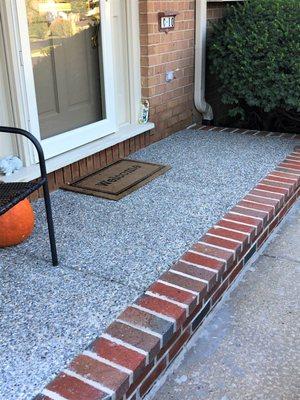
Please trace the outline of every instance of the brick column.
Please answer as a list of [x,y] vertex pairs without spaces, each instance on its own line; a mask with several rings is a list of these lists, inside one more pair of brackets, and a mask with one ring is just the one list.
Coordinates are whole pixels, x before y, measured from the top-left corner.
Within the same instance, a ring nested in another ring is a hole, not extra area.
[[[152,142],[165,137],[174,132],[191,124],[193,111],[194,52],[194,30],[195,0],[174,0],[170,1],[140,0],[141,57],[142,96],[150,101],[150,120],[156,124],[156,128],[152,133]],[[163,11],[177,11],[175,30],[168,33],[158,31],[158,13]],[[166,71],[175,71],[175,79],[168,83],[165,79]]]

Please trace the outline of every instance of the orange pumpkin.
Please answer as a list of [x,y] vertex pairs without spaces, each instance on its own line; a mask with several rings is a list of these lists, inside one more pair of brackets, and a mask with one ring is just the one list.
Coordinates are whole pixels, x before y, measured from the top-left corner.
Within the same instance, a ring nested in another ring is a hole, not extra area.
[[27,199],[25,199],[12,208],[2,215],[0,217],[0,248],[16,245],[26,240],[31,234],[33,230],[34,226],[34,213],[30,203]]

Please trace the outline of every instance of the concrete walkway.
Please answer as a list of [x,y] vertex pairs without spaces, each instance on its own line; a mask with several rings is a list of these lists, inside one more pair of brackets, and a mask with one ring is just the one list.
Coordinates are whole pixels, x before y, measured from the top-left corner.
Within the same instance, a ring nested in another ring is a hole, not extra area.
[[299,400],[300,386],[300,378],[299,367],[300,363],[299,344],[300,319],[299,304],[300,236],[300,205],[299,201],[273,239],[258,260],[247,271],[238,286],[218,305],[198,333],[182,361],[178,360],[162,388],[154,395],[148,396],[156,400]]

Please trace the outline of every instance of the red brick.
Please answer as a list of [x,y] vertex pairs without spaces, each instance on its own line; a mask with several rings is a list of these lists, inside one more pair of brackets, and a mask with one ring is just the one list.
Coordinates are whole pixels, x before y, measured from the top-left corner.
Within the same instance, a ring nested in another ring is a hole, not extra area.
[[274,228],[278,225],[279,221],[278,222],[278,217],[274,218],[276,219],[272,219],[274,220],[270,223],[269,228],[268,228],[270,233],[272,232]]
[[256,136],[260,137],[261,136],[265,137],[269,135],[271,133],[268,131],[260,131],[254,136]]
[[242,244],[241,243],[237,243],[223,238],[218,238],[213,236],[205,235],[199,240],[202,242],[204,242],[210,244],[230,250],[234,251],[237,255],[241,252],[242,248]]
[[186,317],[186,308],[180,307],[167,301],[146,295],[142,295],[135,303],[145,308],[167,316],[175,319],[177,324],[176,329],[183,323]]
[[179,302],[185,304],[189,306],[189,313],[196,306],[197,302],[197,296],[185,291],[175,288],[171,287],[159,282],[156,282],[147,289],[152,292],[153,292]]
[[290,174],[278,171],[274,170],[276,171],[272,171],[272,176],[276,176],[277,177],[286,179],[296,183],[296,184],[299,183],[300,178],[297,177]]
[[217,224],[218,226],[226,228],[235,230],[241,232],[243,232],[250,235],[250,239],[251,239],[255,236],[256,228],[254,227],[249,226],[241,224],[236,221],[230,220],[225,220],[225,216],[224,219],[219,221]]
[[288,209],[289,208],[293,206],[292,205],[296,202],[297,199],[300,195],[300,186],[298,189],[290,199],[287,204]]
[[143,355],[137,352],[115,343],[104,338],[100,337],[94,341],[90,347],[91,350],[101,357],[111,361],[135,372],[135,375],[139,373],[142,368],[145,367],[146,361],[146,357]]
[[154,366],[154,359],[152,362],[143,369],[142,373],[138,378],[138,379],[133,382],[126,394],[126,398],[128,399],[136,390],[144,380]]
[[234,281],[237,276],[241,271],[242,270],[244,265],[243,261],[242,261],[233,269],[232,273],[229,276],[229,284],[230,284]]
[[268,213],[269,219],[273,217],[275,213],[274,208],[271,206],[253,203],[245,200],[238,202],[238,206],[245,207],[255,210],[264,212]]
[[279,221],[285,216],[288,210],[287,206],[283,207],[280,211],[277,216]]
[[244,133],[247,135],[254,135],[254,133],[258,132],[255,130],[248,130]]
[[150,389],[157,379],[159,377],[166,367],[166,358],[164,358],[155,368],[151,373],[145,380],[141,386],[140,391],[140,395],[143,397]]
[[122,372],[117,369],[96,360],[85,355],[80,355],[72,361],[68,367],[69,370],[73,371],[87,379],[97,382],[112,390],[116,392],[116,396],[119,397],[123,396],[129,387],[129,375]]
[[[243,258],[245,254],[246,254],[249,249],[249,247],[247,247],[242,253],[239,257],[237,261],[237,262],[234,263],[230,268],[226,270],[222,276],[222,282],[227,279],[227,278],[236,266]],[[207,301],[213,294],[216,289],[215,287],[214,290],[208,294],[204,301]]]
[[297,177],[293,178],[287,174],[286,174],[282,172],[273,171],[268,175],[267,175],[265,179],[275,180],[279,182],[288,183],[292,185],[295,185],[298,179],[296,178]]
[[106,398],[107,394],[73,377],[67,375],[61,372],[46,388],[51,391],[52,391],[69,400],[100,400]]
[[280,205],[281,206],[282,206],[284,199],[284,195],[270,192],[258,190],[256,188],[251,191],[250,190],[250,194],[257,195],[255,196],[260,196],[266,198],[274,199],[279,201]]
[[300,161],[300,153],[294,152],[292,152],[287,158],[287,159],[292,158]]
[[286,183],[272,181],[265,179],[261,181],[260,184],[263,184],[268,186],[280,188],[282,189],[282,193],[289,194],[291,193],[293,189],[293,185]]
[[171,362],[178,354],[182,349],[190,337],[190,330],[189,328],[185,330],[181,336],[171,348],[169,352],[169,362]]
[[191,328],[192,332],[193,332],[198,329],[200,324],[202,324],[203,321],[206,316],[209,312],[211,308],[211,303],[209,300],[199,311],[196,315],[194,319],[193,318]]
[[229,286],[229,282],[230,281],[226,280],[219,286],[213,294],[212,297],[212,305],[213,305],[220,300],[222,296],[228,287]]
[[293,169],[289,167],[278,166],[276,169],[276,171],[283,172],[287,174],[289,174],[296,177],[300,177],[300,171],[298,171],[295,169]]
[[257,248],[260,248],[264,242],[265,242],[269,235],[269,232],[267,228],[260,236],[257,241]]
[[297,163],[292,162],[288,161],[286,161],[278,165],[283,167],[285,168],[288,168],[298,170],[300,171],[300,165]]
[[280,207],[280,203],[279,200],[272,199],[268,198],[262,198],[251,195],[247,195],[244,199],[245,201],[249,201],[261,204],[270,205],[268,206],[273,206],[275,209],[276,210]]
[[199,304],[198,304],[190,315],[186,320],[183,326],[183,329],[186,329],[191,323],[194,319],[200,312],[203,308],[203,305],[206,300],[210,297],[208,293],[207,293],[203,301]]
[[255,187],[258,189],[259,189],[270,192],[275,193],[277,193],[283,195],[285,198],[287,195],[288,191],[285,189],[280,188],[269,185],[266,183],[264,184],[259,184]]
[[122,340],[127,343],[145,351],[149,353],[150,360],[158,353],[160,347],[160,339],[157,337],[141,331],[119,322],[114,322],[107,328],[106,332],[113,337]]
[[157,356],[156,358],[157,362],[167,353],[170,348],[176,341],[181,335],[182,333],[181,328],[177,330],[177,331],[172,337],[160,351]]
[[239,241],[244,247],[248,242],[249,244],[249,237],[248,235],[244,233],[234,232],[225,228],[220,227],[218,226],[214,226],[216,227],[210,229],[208,232],[210,234],[229,239]]
[[122,312],[118,318],[119,320],[127,322],[134,325],[138,328],[140,327],[144,329],[147,329],[156,334],[162,335],[163,343],[164,344],[169,340],[173,333],[175,328],[175,324],[165,319],[153,315],[149,312],[143,311],[139,309],[129,306]]
[[296,185],[296,181],[292,179],[284,177],[282,177],[274,175],[269,175],[265,178],[269,180],[269,181],[273,181],[276,186],[276,182],[287,184],[288,184],[290,188],[291,186],[293,189]]
[[229,267],[234,261],[234,254],[231,252],[219,249],[200,243],[197,243],[192,246],[192,250],[193,250],[207,256],[215,257],[225,262],[227,267]]
[[240,214],[244,216],[250,217],[257,220],[257,221],[262,220],[264,225],[268,221],[269,217],[268,213],[263,211],[259,211],[250,209],[243,208],[243,207],[236,206],[231,209],[232,213],[233,212]]
[[178,262],[172,266],[172,270],[175,270],[194,277],[208,281],[208,283],[209,287],[213,287],[217,280],[217,273],[215,272],[209,271],[206,269],[192,265],[180,261]]
[[216,272],[221,273],[224,271],[225,267],[225,262],[224,262],[207,257],[204,255],[202,255],[190,252],[186,252],[182,257],[182,260],[195,264],[206,267],[216,270]]
[[160,278],[160,280],[167,282],[183,288],[184,289],[190,290],[194,292],[196,294],[197,292],[199,302],[202,297],[203,299],[204,293],[205,295],[207,285],[201,282],[196,281],[185,277],[174,274],[168,271],[168,272],[164,273]]
[[240,213],[236,214],[231,213],[224,215],[224,219],[225,219],[238,223],[245,224],[251,227],[255,228],[256,232],[254,233],[257,233],[262,230],[263,225],[262,221],[259,220],[252,217],[247,216]]

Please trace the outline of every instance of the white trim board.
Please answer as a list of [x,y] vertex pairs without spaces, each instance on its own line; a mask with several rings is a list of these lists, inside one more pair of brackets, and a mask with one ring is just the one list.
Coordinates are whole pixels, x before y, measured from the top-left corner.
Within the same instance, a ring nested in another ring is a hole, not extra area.
[[[136,136],[142,133],[152,130],[155,126],[153,123],[149,122],[146,124],[132,124],[124,126],[116,133],[111,134],[96,141],[92,142],[63,154],[57,156],[46,161],[47,172],[50,173],[89,156],[107,148],[122,142],[128,139]],[[25,167],[11,175],[7,176],[0,176],[0,181],[6,182],[27,181],[33,180],[40,176],[39,164],[35,164],[27,167]]]

